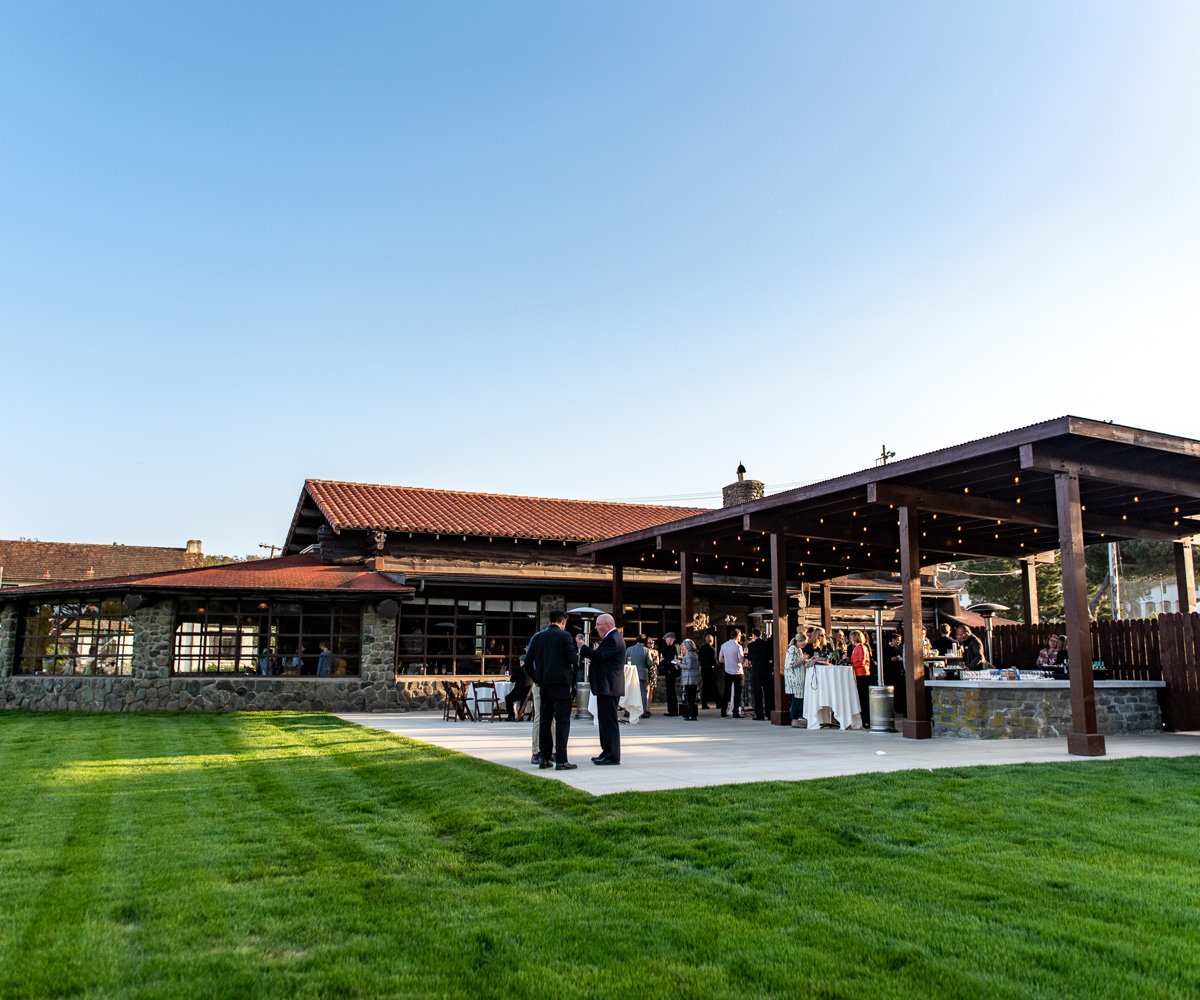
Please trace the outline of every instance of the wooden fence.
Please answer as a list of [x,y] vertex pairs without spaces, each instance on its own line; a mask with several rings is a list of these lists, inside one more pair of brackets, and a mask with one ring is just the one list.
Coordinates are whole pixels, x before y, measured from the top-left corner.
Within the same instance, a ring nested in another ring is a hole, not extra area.
[[[1160,646],[1160,622],[1165,616],[1151,620],[1143,619],[1095,622],[1091,624],[1092,648],[1089,659],[1103,661],[1111,679],[1136,680],[1163,680]],[[1034,626],[1016,625],[997,626],[993,630],[993,658],[996,666],[1026,668],[1034,666],[1039,651],[1046,647],[1049,635],[1064,633],[1063,623],[1042,623]],[[1072,650],[1069,659],[1076,659]]]
[[1166,698],[1164,704],[1164,721],[1166,728],[1177,731],[1200,730],[1200,613],[1185,614],[1174,613],[1159,615],[1163,679],[1166,683]]
[[[1155,619],[1096,622],[1091,623],[1092,660],[1102,660],[1108,670],[1108,678],[1116,680],[1163,680],[1166,686],[1162,698],[1165,728],[1176,731],[1200,730],[1200,614],[1161,614]],[[1050,634],[1062,634],[1062,623],[1047,623],[1033,626],[1018,625],[998,626],[993,629],[993,657],[997,666],[1031,667]]]

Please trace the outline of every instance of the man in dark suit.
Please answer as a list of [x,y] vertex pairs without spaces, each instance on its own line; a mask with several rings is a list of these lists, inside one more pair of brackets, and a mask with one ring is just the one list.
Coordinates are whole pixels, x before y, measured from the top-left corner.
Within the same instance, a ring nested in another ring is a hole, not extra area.
[[621,758],[618,708],[619,698],[625,694],[624,666],[626,658],[626,644],[611,615],[603,614],[596,619],[595,628],[601,639],[600,645],[591,655],[589,662],[589,681],[591,689],[597,700],[597,714],[601,754],[591,760],[598,765],[619,765]]
[[551,767],[551,719],[555,729],[553,765],[557,771],[574,769],[578,766],[569,762],[567,752],[570,724],[571,699],[578,657],[575,640],[565,630],[567,616],[560,608],[549,613],[549,626],[533,636],[526,653],[526,668],[531,674],[538,688],[541,701],[539,755],[539,768],[544,769]]

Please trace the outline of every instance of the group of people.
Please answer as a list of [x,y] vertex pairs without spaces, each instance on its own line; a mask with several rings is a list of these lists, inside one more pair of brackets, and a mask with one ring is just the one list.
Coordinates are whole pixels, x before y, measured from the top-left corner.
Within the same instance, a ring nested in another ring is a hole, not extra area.
[[[596,701],[601,751],[591,762],[601,767],[621,764],[619,703],[625,692],[625,663],[636,668],[644,716],[648,716],[657,678],[665,679],[666,714],[695,722],[700,708],[720,707],[721,717],[745,718],[743,703],[747,674],[754,720],[766,721],[775,708],[774,648],[755,627],[746,638],[740,626],[730,626],[727,639],[719,648],[712,633],[680,642],[670,631],[659,641],[641,634],[628,647],[612,616],[604,613],[596,619],[593,643],[566,631],[567,613],[558,609],[549,615],[549,625],[532,636],[506,702],[509,720],[516,720],[515,710],[532,689],[534,720],[531,762],[541,768],[576,769],[568,757],[571,705],[579,672],[583,669]],[[788,647],[783,670],[783,689],[790,697],[790,725],[804,728],[804,699],[814,664],[848,664],[854,671],[864,727],[870,724],[869,694],[876,655],[863,630],[827,630],[817,625],[795,635]],[[921,638],[926,655],[960,653],[969,670],[985,662],[983,643],[963,624],[953,636],[949,624]],[[903,633],[896,631],[884,656],[884,682],[895,687],[897,712],[904,715],[904,672]],[[1039,664],[1062,662],[1066,643],[1054,635],[1039,657]]]
[[[621,764],[618,704],[625,691],[626,644],[611,615],[603,614],[596,619],[595,628],[599,641],[594,647],[572,637],[566,629],[567,614],[560,609],[550,612],[548,625],[532,637],[526,650],[523,668],[532,687],[534,710],[534,750],[531,761],[541,769],[572,770],[578,767],[568,757],[571,703],[576,681],[576,670],[585,662],[590,689],[597,701],[597,715],[601,752],[590,760],[597,766]],[[513,718],[512,701],[508,700],[509,717]]]

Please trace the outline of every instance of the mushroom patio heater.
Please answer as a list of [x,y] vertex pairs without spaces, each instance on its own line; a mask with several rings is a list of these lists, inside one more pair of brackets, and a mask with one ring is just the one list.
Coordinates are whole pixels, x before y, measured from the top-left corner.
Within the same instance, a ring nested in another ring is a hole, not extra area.
[[1011,610],[1008,606],[990,603],[980,603],[971,606],[966,610],[980,615],[985,621],[987,652],[987,660],[989,664],[994,664],[992,647],[993,625],[993,618],[997,613]]
[[[590,684],[585,680],[580,680],[576,686],[576,713],[575,718],[579,720],[592,721],[592,716],[587,707],[590,695]],[[590,645],[591,628],[596,616],[607,613],[600,609],[586,606],[570,609],[565,613],[582,617],[584,624],[584,636],[585,646]]]
[[891,689],[885,685],[883,674],[882,615],[884,609],[902,604],[902,600],[894,595],[885,593],[869,593],[853,599],[853,603],[869,608],[873,611],[877,660],[877,685],[870,689],[870,732],[895,732],[894,719],[894,702]]

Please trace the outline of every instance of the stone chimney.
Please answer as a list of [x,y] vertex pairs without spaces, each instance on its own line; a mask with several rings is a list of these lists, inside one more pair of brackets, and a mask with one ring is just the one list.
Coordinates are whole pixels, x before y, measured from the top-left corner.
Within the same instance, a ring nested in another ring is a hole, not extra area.
[[762,498],[765,492],[764,484],[760,481],[746,479],[746,470],[743,464],[739,463],[737,470],[737,481],[733,483],[723,487],[723,507],[730,507],[745,503]]
[[184,560],[186,565],[190,568],[197,568],[203,566],[204,562],[204,557],[202,549],[202,540],[196,539],[187,540]]

